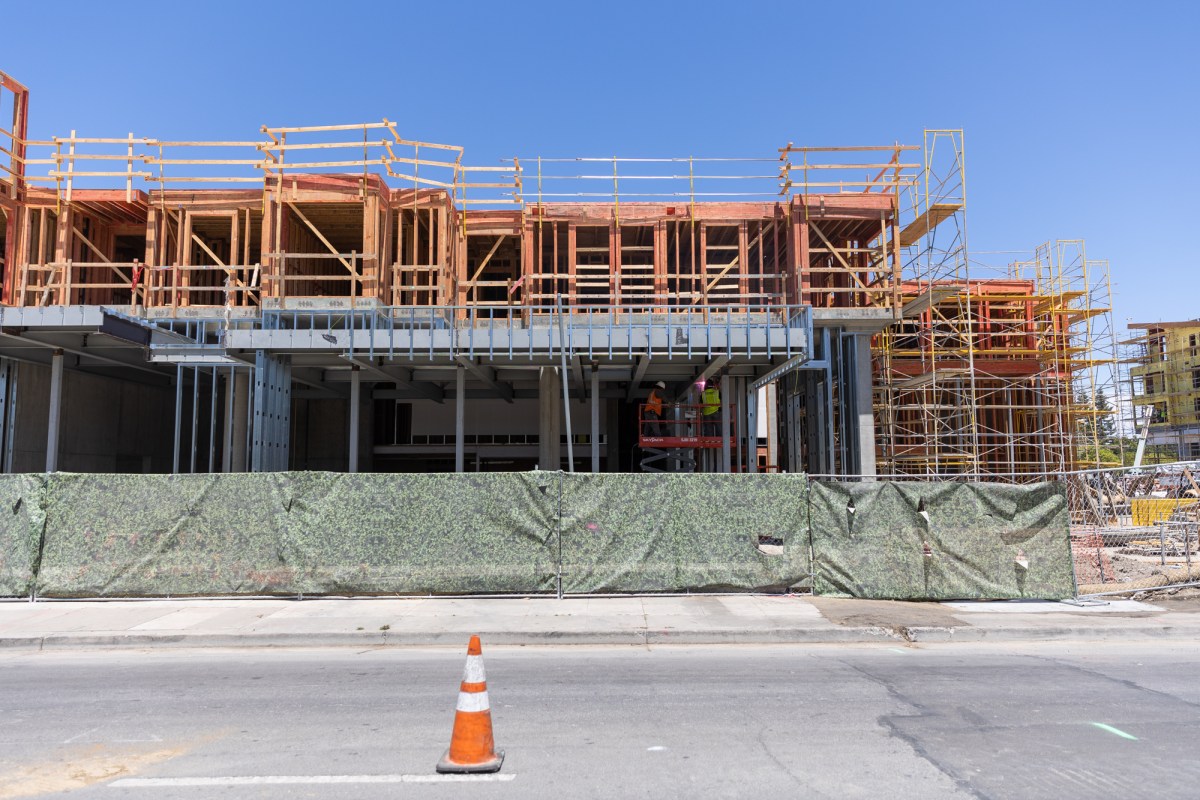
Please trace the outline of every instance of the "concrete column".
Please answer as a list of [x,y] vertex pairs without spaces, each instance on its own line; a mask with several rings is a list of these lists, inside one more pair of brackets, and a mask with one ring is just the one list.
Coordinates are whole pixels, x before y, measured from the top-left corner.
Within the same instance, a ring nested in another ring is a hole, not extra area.
[[464,366],[459,366],[456,371],[455,414],[455,472],[460,473],[464,472],[465,438],[465,370]]
[[249,427],[250,389],[250,374],[248,369],[237,369],[233,377],[232,432],[230,447],[230,472],[247,472],[247,446]]
[[872,373],[872,365],[869,334],[859,334],[854,337],[855,348],[854,361],[855,370],[854,381],[855,408],[857,420],[858,470],[860,474],[874,476],[877,472],[876,463],[875,428],[873,412]]
[[561,468],[562,400],[559,374],[554,367],[542,367],[539,377],[539,468],[543,470],[557,470]]
[[49,412],[46,451],[46,473],[57,472],[59,441],[59,432],[61,413],[61,402],[63,375],[63,350],[55,350],[52,355],[49,403]]
[[349,413],[348,472],[353,473],[358,473],[359,457],[361,389],[361,372],[359,366],[353,364],[351,375]]
[[600,385],[598,368],[593,367],[591,374],[591,457],[591,472],[600,473]]

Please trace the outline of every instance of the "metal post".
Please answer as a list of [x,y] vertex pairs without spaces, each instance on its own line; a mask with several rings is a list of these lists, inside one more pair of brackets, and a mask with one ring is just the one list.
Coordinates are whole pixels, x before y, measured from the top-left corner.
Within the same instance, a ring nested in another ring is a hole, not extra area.
[[176,392],[175,397],[174,440],[174,449],[172,467],[172,474],[178,474],[180,470],[181,444],[182,398],[183,366],[178,364],[176,372],[175,383]]
[[[733,444],[733,464],[740,469],[742,464],[744,428],[742,403],[740,401],[731,411],[733,418],[733,429],[735,433]],[[740,400],[741,396],[741,388],[742,378],[732,378],[731,384],[734,397]]]
[[825,472],[831,474],[835,472],[837,463],[836,454],[835,421],[834,394],[833,382],[835,358],[833,347],[834,337],[831,337],[829,328],[822,328],[826,363],[824,379],[825,403],[825,439],[826,459]]
[[721,471],[725,473],[731,473],[730,422],[730,415],[729,398],[731,381],[727,375],[722,375],[719,387],[721,403],[722,466]]
[[197,439],[199,416],[198,405],[199,407],[199,383],[200,367],[193,367],[193,387],[192,410],[191,431],[189,441],[190,447],[189,472],[194,474],[196,472],[198,444]]
[[465,367],[459,365],[456,371],[455,424],[455,472],[460,473],[464,472],[465,419]]
[[747,442],[747,472],[753,474],[758,472],[758,391],[751,389],[744,394],[746,426],[745,434]]
[[225,402],[222,453],[222,472],[226,473],[233,472],[231,463],[233,448],[234,432],[234,371],[231,367],[225,379]]
[[359,426],[361,379],[361,373],[358,365],[353,365],[351,374],[349,420],[349,459],[348,472],[353,473],[358,473],[359,451]]
[[46,450],[46,472],[51,473],[57,471],[63,373],[63,350],[55,350],[52,355],[49,406],[49,413]]
[[572,430],[568,380],[569,374],[567,363],[566,342],[563,325],[563,312],[561,294],[556,294],[556,307],[558,320],[559,346],[561,361],[561,372],[560,376],[563,394],[563,405],[565,421],[568,456],[568,472],[574,473],[573,429]]
[[253,466],[255,414],[255,393],[259,391],[254,375],[250,370],[243,370],[245,381],[244,391],[240,394],[243,399],[245,412],[244,416],[243,445],[240,462],[235,453],[235,463],[241,463],[241,471],[254,471]]
[[9,362],[7,368],[6,392],[4,414],[4,423],[6,434],[3,455],[3,472],[10,474],[13,470],[13,454],[16,431],[17,392],[20,372],[19,365],[15,362]]
[[591,467],[592,473],[600,473],[600,385],[598,368],[593,366],[591,374]]
[[210,426],[209,449],[207,471],[211,473],[219,471],[216,467],[216,428],[217,414],[216,410],[218,397],[217,390],[218,379],[217,376],[217,367],[212,367],[211,372],[210,399]]

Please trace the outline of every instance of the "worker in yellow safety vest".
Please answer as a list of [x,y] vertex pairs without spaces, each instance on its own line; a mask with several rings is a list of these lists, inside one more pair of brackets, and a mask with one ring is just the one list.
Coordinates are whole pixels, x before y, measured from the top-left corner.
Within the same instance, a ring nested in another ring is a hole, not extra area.
[[658,381],[651,390],[643,407],[643,427],[642,434],[645,436],[660,437],[664,435],[663,428],[661,421],[663,415],[664,403],[663,397],[659,390],[666,391],[666,384],[662,381]]
[[717,381],[709,381],[702,392],[701,408],[703,424],[703,434],[707,436],[718,436],[722,433],[719,413],[721,408],[721,399]]

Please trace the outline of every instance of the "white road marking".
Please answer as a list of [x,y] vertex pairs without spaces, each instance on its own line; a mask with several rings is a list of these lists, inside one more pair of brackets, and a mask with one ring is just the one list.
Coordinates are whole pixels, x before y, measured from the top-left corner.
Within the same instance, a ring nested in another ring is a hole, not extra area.
[[64,744],[69,744],[78,742],[87,743],[107,743],[114,744],[137,743],[154,743],[163,742],[162,738],[154,734],[150,734],[133,738],[88,738],[97,732],[102,730],[104,726],[100,726],[85,731],[61,742]]
[[63,741],[62,744],[70,744],[99,730],[99,727],[95,727],[84,731],[74,736]]
[[651,746],[647,748],[647,751],[653,752],[664,751],[668,748],[664,746]]
[[232,786],[278,784],[380,784],[413,783],[498,782],[512,781],[517,775],[493,773],[476,775],[468,774],[410,774],[376,775],[248,776],[164,778],[122,778],[106,785],[113,788],[195,787],[212,786]]

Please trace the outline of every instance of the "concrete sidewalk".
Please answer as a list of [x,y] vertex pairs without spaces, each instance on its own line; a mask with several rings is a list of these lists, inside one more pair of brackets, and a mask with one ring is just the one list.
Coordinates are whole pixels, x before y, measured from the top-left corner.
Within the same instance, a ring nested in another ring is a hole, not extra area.
[[462,645],[470,634],[479,633],[491,644],[529,645],[574,644],[844,643],[1054,640],[1095,640],[1184,636],[1200,638],[1200,599],[1169,599],[1151,604],[1119,599],[1093,605],[1046,602],[917,603],[766,595],[696,595],[552,599],[545,597],[483,598],[232,599],[187,599],[128,601],[17,601],[0,603],[0,647],[33,649],[84,647],[197,647]]

